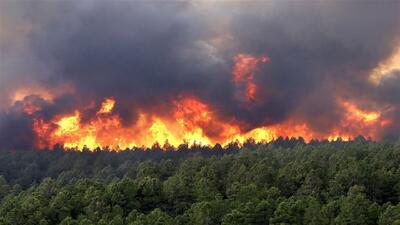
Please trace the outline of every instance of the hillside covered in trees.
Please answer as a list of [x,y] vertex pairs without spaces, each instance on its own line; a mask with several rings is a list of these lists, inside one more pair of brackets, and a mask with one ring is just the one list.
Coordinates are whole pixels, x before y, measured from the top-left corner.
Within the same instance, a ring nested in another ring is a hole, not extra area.
[[393,143],[376,143],[360,138],[350,142],[317,142],[305,145],[301,139],[289,140],[280,139],[270,144],[259,144],[249,141],[241,147],[234,143],[224,149],[220,146],[208,147],[195,146],[190,148],[184,145],[176,149],[168,146],[163,149],[156,145],[149,149],[137,149],[119,152],[107,151],[67,151],[57,148],[51,151],[0,151],[0,224],[9,225],[48,225],[52,224],[73,225],[106,224],[123,225],[260,225],[271,224],[326,225],[330,224],[347,225],[385,225],[400,224],[400,145]]

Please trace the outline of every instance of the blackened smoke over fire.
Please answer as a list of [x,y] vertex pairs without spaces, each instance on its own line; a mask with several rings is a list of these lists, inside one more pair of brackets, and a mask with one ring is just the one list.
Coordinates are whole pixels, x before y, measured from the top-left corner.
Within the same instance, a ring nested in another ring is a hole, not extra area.
[[77,2],[52,2],[0,1],[0,147],[5,148],[44,148],[60,143],[70,147],[86,145],[90,147],[150,145],[156,141],[177,144],[187,141],[208,144],[223,143],[252,137],[258,140],[270,140],[279,136],[303,136],[306,140],[341,137],[347,139],[362,135],[378,140],[386,137],[399,138],[400,131],[400,1],[267,1],[263,2],[169,1],[84,1]]

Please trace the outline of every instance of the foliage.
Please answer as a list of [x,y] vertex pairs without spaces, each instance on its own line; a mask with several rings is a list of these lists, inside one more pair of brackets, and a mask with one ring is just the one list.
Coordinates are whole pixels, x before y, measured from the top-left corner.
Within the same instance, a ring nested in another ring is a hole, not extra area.
[[51,224],[74,225],[88,224],[143,225],[266,225],[290,224],[307,225],[361,225],[377,224],[381,225],[400,224],[400,146],[388,143],[375,143],[361,139],[350,142],[314,142],[308,145],[296,139],[281,139],[269,144],[259,144],[249,142],[239,149],[237,143],[230,144],[229,148],[196,146],[189,148],[183,145],[176,149],[163,150],[158,147],[151,149],[137,149],[119,152],[105,151],[65,151],[61,149],[55,149],[51,151],[0,151],[0,224],[8,225]]

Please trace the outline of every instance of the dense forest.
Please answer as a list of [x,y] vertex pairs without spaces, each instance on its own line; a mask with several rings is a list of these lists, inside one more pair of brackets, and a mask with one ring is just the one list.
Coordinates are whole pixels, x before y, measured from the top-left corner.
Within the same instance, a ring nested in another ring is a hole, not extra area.
[[235,142],[224,148],[219,145],[212,147],[182,145],[176,148],[168,145],[162,146],[156,145],[148,149],[137,148],[118,152],[107,150],[66,151],[58,146],[48,151],[0,150],[0,225],[48,225],[52,224],[73,225],[107,224],[122,225],[262,225],[270,224],[323,225],[333,224],[344,225],[367,225],[371,224],[387,225],[400,224],[400,144],[385,142],[377,143],[360,138],[353,141],[315,142],[306,145],[302,139],[280,139],[268,144],[257,144],[250,140],[240,146]]

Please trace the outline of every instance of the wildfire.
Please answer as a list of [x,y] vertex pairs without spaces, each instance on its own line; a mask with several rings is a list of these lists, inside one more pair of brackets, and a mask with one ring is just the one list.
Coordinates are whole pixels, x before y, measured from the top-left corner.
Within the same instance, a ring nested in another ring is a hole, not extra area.
[[98,113],[110,113],[113,109],[115,104],[115,100],[111,98],[106,98],[102,104],[100,110],[99,109]]
[[305,123],[290,121],[270,126],[259,127],[246,132],[242,131],[239,125],[232,122],[221,120],[207,104],[194,97],[184,97],[175,101],[169,117],[142,112],[136,122],[130,126],[123,126],[120,117],[110,113],[117,102],[112,98],[105,98],[95,116],[88,122],[82,123],[81,114],[78,110],[73,114],[60,117],[47,123],[42,120],[35,120],[34,129],[38,137],[37,147],[49,147],[60,142],[66,148],[81,148],[86,147],[92,149],[99,147],[109,147],[113,149],[123,149],[138,146],[150,146],[157,142],[161,144],[167,143],[173,146],[177,146],[182,143],[208,145],[219,143],[224,145],[234,141],[243,142],[251,138],[258,142],[269,142],[281,136],[296,137],[302,137],[307,141],[317,138],[324,138],[330,140],[335,140],[339,138],[343,140],[349,140],[357,134],[362,134],[372,137],[376,136],[374,128],[382,122],[379,112],[372,112],[359,109],[356,105],[348,101],[338,100],[339,104],[343,107],[346,115],[345,119],[339,122],[339,126],[328,135],[324,135],[313,132]]
[[379,129],[380,129],[388,125],[391,122],[382,118],[380,111],[369,111],[360,109],[357,105],[349,101],[338,98],[337,103],[343,108],[344,114],[341,121],[339,121],[338,125],[331,133],[327,139],[330,140],[335,140],[339,138],[343,140],[349,140],[354,137],[354,134],[361,134],[367,137],[376,138],[379,136]]
[[257,57],[252,55],[246,54],[239,54],[234,57],[235,64],[233,70],[233,80],[235,84],[239,89],[238,95],[240,99],[244,95],[246,101],[252,101],[256,99],[257,86],[254,80],[254,75],[257,70],[258,64],[267,62],[270,60],[268,56],[263,56]]
[[58,121],[56,123],[58,126],[58,128],[55,133],[57,136],[61,136],[66,134],[70,134],[75,132],[79,130],[80,126],[79,128],[80,119],[79,112],[75,112],[75,115],[71,116],[64,117],[62,118]]
[[340,105],[341,103],[343,107],[346,108],[348,115],[351,119],[355,119],[356,121],[360,121],[360,120],[367,123],[372,123],[377,121],[380,117],[380,113],[378,112],[361,110],[355,105],[349,102],[345,101],[340,101]]
[[[121,120],[118,115],[109,114],[113,107],[116,101],[109,98],[105,99],[95,116],[89,122],[83,123],[81,120],[81,113],[77,111],[72,115],[63,116],[47,123],[40,119],[35,120],[34,129],[38,137],[37,147],[50,147],[60,142],[66,148],[81,148],[86,147],[92,149],[99,147],[109,147],[113,149],[122,149],[137,146],[150,146],[156,142],[162,144],[167,142],[171,145],[176,146],[183,143],[193,144],[210,145],[217,143],[227,144],[229,142],[238,140],[242,142],[249,138],[253,138],[257,141],[265,140],[269,141],[276,137],[275,132],[266,128],[258,128],[243,134],[242,135],[239,126],[219,120],[215,114],[208,105],[193,97],[187,97],[174,101],[174,108],[171,113],[171,117],[167,118],[152,114],[141,113],[137,121],[132,125],[127,127],[123,126]],[[209,134],[212,129],[219,131],[219,134]]]
[[[36,136],[36,148],[50,148],[56,144],[61,144],[66,148],[108,148],[117,150],[139,146],[151,146],[155,143],[177,146],[184,143],[188,144],[213,145],[217,143],[224,145],[237,141],[242,143],[249,139],[259,142],[269,142],[280,137],[302,137],[307,143],[313,139],[344,140],[350,140],[359,135],[375,138],[379,137],[379,130],[388,125],[390,121],[383,118],[381,110],[366,110],[361,108],[353,102],[337,98],[337,104],[343,115],[337,119],[337,124],[328,131],[320,132],[315,130],[299,118],[293,117],[277,124],[263,124],[250,130],[244,130],[242,123],[234,118],[220,117],[218,112],[209,104],[196,97],[188,95],[180,96],[171,102],[166,112],[149,111],[141,108],[136,109],[138,116],[132,124],[124,124],[120,114],[117,109],[118,101],[112,96],[104,98],[100,104],[92,102],[83,108],[76,108],[72,114],[60,114],[49,120],[45,120],[35,113],[43,109],[35,103],[38,98],[18,94],[15,101],[22,106],[22,111],[33,118],[32,126]],[[233,58],[235,63],[232,71],[234,83],[237,89],[237,97],[247,103],[257,101],[257,94],[258,88],[255,82],[254,77],[260,63],[266,63],[270,60],[268,56],[256,56],[245,54],[239,54]],[[46,91],[38,89],[34,94],[40,95],[42,101],[51,103],[54,97],[66,91]]]

